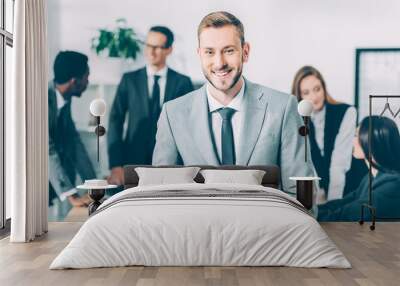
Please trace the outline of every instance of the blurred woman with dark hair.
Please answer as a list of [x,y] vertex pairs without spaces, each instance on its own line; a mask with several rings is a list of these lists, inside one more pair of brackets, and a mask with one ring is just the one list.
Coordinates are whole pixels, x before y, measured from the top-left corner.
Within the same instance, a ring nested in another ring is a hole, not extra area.
[[350,168],[351,163],[352,141],[356,127],[356,109],[347,104],[339,103],[335,101],[329,96],[325,82],[320,72],[312,66],[303,66],[296,74],[292,86],[292,94],[296,96],[299,101],[307,99],[312,102],[314,110],[311,117],[310,132],[310,146],[312,158],[316,171],[321,180],[319,184],[324,191],[319,194],[318,202],[322,202],[326,200],[338,199],[342,198],[346,179],[346,173]]
[[[372,158],[371,170],[373,177],[372,186],[373,194],[372,196],[373,204],[376,208],[376,213],[378,218],[391,218],[400,217],[400,137],[399,130],[394,121],[386,117],[372,116],[371,152]],[[348,194],[342,199],[330,201],[325,204],[318,207],[318,220],[323,221],[356,221],[360,219],[361,204],[368,202],[368,187],[369,183],[368,174],[363,179],[359,187],[354,191]],[[369,117],[363,119],[359,126],[358,131],[353,141],[353,157],[360,159],[364,159],[368,166],[368,159],[369,150],[368,145]],[[371,219],[370,213],[366,210],[366,221]]]

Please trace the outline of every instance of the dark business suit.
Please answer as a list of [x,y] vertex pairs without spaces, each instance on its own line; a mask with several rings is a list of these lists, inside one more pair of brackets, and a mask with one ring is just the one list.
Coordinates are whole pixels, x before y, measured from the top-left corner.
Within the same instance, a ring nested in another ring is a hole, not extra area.
[[[151,111],[146,68],[142,68],[138,70],[124,74],[118,87],[114,101],[111,109],[107,137],[108,144],[109,164],[110,169],[114,167],[121,166],[128,164],[151,164],[155,138],[155,132],[154,128],[156,121],[152,116]],[[164,102],[175,99],[193,90],[193,86],[190,78],[175,71],[168,67],[165,89]],[[126,136],[123,139],[123,128],[126,116],[128,112],[128,123]]]
[[82,179],[92,179],[96,177],[94,169],[87,152],[81,140],[71,116],[71,100],[65,102],[59,111],[57,105],[57,97],[54,84],[52,81],[48,87],[48,114],[49,136],[49,178],[50,190],[55,192],[59,196],[64,192],[71,190],[75,187],[75,182],[76,174],[79,174]]
[[[360,218],[361,205],[368,202],[368,173],[361,182],[359,187],[354,191],[348,194],[342,199],[334,200],[330,201],[323,205],[319,206],[318,211],[318,221],[358,221]],[[400,173],[389,174],[389,173],[378,172],[377,176],[373,179],[372,188],[373,191],[372,196],[373,204],[376,208],[378,218],[388,218],[393,217],[400,218]],[[365,211],[365,220],[372,220],[369,211]]]

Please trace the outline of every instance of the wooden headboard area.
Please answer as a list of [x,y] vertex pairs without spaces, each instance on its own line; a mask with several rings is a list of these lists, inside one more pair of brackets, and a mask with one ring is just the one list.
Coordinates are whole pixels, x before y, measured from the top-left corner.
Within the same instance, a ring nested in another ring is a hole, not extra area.
[[[262,183],[263,186],[279,189],[280,183],[280,170],[278,166],[274,165],[263,165],[243,166],[235,165],[213,166],[206,166],[198,165],[202,170],[207,169],[233,170],[262,170],[267,171],[263,178]],[[166,168],[179,168],[184,166],[172,165],[164,166],[138,165],[125,165],[124,170],[125,180],[124,189],[135,187],[138,185],[139,179],[138,175],[134,169],[138,167],[159,168],[161,167]],[[204,183],[204,179],[200,173],[193,179],[198,183]]]

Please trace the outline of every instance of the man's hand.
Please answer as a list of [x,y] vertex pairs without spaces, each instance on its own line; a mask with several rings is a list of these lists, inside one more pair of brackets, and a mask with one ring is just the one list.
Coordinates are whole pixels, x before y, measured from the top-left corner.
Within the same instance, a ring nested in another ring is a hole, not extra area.
[[317,190],[316,199],[316,204],[318,205],[323,204],[327,202],[326,194],[324,190],[325,189],[320,188]]
[[111,173],[109,177],[108,178],[108,182],[109,184],[122,185],[124,184],[124,171],[123,167],[115,167],[111,169]]
[[75,196],[76,195],[71,195],[67,197],[70,204],[74,207],[84,207],[88,206],[87,201],[88,200],[83,197]]

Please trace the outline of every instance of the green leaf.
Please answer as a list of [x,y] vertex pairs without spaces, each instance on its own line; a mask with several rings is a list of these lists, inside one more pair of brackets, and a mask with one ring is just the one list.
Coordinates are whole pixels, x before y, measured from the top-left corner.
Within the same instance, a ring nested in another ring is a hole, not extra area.
[[124,18],[116,19],[117,24],[117,28],[111,31],[106,29],[98,29],[99,35],[91,40],[91,48],[98,54],[104,51],[108,51],[108,56],[111,57],[132,58],[134,61],[136,58],[139,51],[140,53],[140,46],[143,42],[137,38],[134,29],[126,26],[126,21]]

